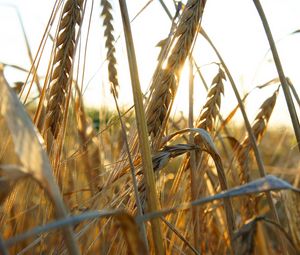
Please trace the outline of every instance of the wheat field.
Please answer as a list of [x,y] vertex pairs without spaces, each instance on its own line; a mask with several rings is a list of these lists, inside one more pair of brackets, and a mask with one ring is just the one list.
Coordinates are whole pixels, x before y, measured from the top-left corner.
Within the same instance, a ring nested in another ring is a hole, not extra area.
[[[163,0],[158,1],[170,21],[169,33],[157,43],[159,51],[147,91],[143,91],[139,72],[140,68],[135,49],[135,39],[132,29],[133,20],[145,11],[152,1],[147,2],[135,17],[129,17],[126,1],[55,0],[45,31],[38,47],[32,50],[27,43],[31,67],[24,70],[18,62],[12,65],[0,61],[0,254],[233,254],[237,255],[300,254],[300,172],[299,168],[300,128],[298,117],[300,101],[292,79],[286,76],[263,8],[259,0],[252,0],[272,54],[276,76],[252,87],[261,93],[262,102],[255,105],[256,113],[254,118],[250,117],[245,105],[253,90],[241,94],[241,88],[220,52],[202,25],[208,0],[174,1],[174,9],[170,10]],[[101,29],[99,36],[105,46],[102,53],[104,59],[97,60],[106,74],[102,84],[109,90],[110,95],[98,95],[108,98],[109,104],[98,108],[91,108],[85,95],[85,76],[89,66],[86,56],[90,31],[91,17],[96,11]],[[118,40],[124,40],[125,50],[123,56],[128,64],[129,90],[134,102],[131,106],[121,104],[123,82],[120,74],[126,68],[119,65]],[[210,77],[205,72],[206,68],[198,64],[200,56],[194,52],[202,40],[207,44],[216,61],[207,65],[213,66],[214,74]],[[270,125],[278,100],[284,101],[290,117],[290,128]],[[190,98],[184,103],[189,108],[187,116],[176,111],[176,100],[183,88]],[[9,67],[26,73],[26,79],[12,84],[6,76]],[[229,89],[233,95],[234,106],[225,115],[222,109]],[[202,102],[195,102],[198,85],[205,91]],[[121,22],[116,28],[115,12],[120,14]],[[235,115],[240,115],[242,120],[237,123]]]

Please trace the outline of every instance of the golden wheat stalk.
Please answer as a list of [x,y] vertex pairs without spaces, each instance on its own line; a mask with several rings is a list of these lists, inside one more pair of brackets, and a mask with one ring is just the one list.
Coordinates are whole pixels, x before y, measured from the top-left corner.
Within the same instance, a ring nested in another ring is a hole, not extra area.
[[59,25],[59,29],[55,44],[55,54],[53,62],[53,70],[50,81],[50,85],[49,97],[46,110],[46,117],[44,127],[44,136],[48,136],[49,132],[56,140],[62,125],[65,108],[66,100],[69,91],[69,87],[71,80],[71,72],[76,45],[75,44],[77,32],[77,26],[81,24],[82,18],[82,10],[83,0],[67,0],[63,8],[63,13]]
[[[160,205],[158,201],[155,184],[155,179],[153,171],[153,167],[152,163],[151,156],[150,146],[148,138],[148,133],[144,109],[140,84],[134,46],[126,1],[120,0],[119,1],[125,37],[128,59],[129,66],[132,85],[132,90],[135,108],[137,128],[141,155],[143,167],[144,180],[146,185],[146,189],[149,209],[149,211],[154,211],[159,210]],[[152,220],[151,223],[152,233],[155,250],[157,254],[164,254],[164,247],[162,235],[161,231],[161,227],[158,220]]]
[[[117,99],[118,97],[118,88],[119,90],[118,73],[116,67],[116,63],[117,63],[115,55],[115,49],[114,45],[115,39],[113,34],[114,30],[114,28],[112,24],[113,20],[113,16],[111,12],[112,8],[111,4],[110,4],[109,0],[101,0],[101,5],[103,8],[101,14],[102,17],[103,15],[103,25],[105,29],[104,34],[105,38],[106,36],[105,46],[107,49],[108,70],[109,76],[109,81],[113,86]],[[113,93],[112,88],[111,89],[111,93]]]
[[293,101],[288,82],[284,73],[284,72],[277,50],[276,45],[274,41],[272,33],[262,6],[261,5],[259,0],[253,0],[254,4],[257,10],[263,25],[270,47],[273,57],[274,61],[282,87],[291,119],[295,135],[297,140],[297,144],[300,151],[300,127],[299,120],[298,118],[296,109]]
[[[256,117],[254,122],[252,125],[252,130],[257,143],[259,143],[263,136],[267,128],[267,125],[275,105],[278,93],[277,89],[272,96],[265,100],[263,104],[261,105],[260,110]],[[240,179],[240,184],[244,184],[250,181],[251,172],[249,168],[250,160],[250,156],[252,151],[252,147],[248,135],[238,148],[236,152],[236,156],[240,171],[239,175]],[[251,218],[255,213],[255,198],[252,196],[250,196],[248,201],[244,203],[243,207],[245,211],[245,219]]]

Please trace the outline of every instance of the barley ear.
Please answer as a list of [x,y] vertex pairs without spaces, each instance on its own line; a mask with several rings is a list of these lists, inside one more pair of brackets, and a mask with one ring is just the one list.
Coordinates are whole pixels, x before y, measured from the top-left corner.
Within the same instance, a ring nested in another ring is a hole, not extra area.
[[[67,96],[69,92],[72,74],[71,73],[76,46],[77,27],[81,25],[82,17],[82,10],[83,0],[67,0],[63,8],[63,13],[59,25],[59,29],[55,44],[55,54],[53,62],[53,70],[50,81],[50,89],[48,97],[48,101],[46,111],[46,117],[44,127],[44,137],[52,136],[55,140],[60,132],[63,120],[66,103]],[[46,144],[49,148],[52,145]]]
[[[109,1],[110,0],[101,0],[101,5],[103,9],[102,10],[101,15],[103,18],[103,25],[105,29],[104,34],[105,38],[106,36],[105,46],[107,50],[107,57],[108,65],[109,81],[112,85],[115,92],[116,97],[118,98],[119,83],[118,79],[118,75],[117,71],[116,66],[117,61],[115,55],[115,49],[114,45],[115,41],[114,34],[113,36],[114,28],[112,22],[113,22],[112,7]],[[111,88],[111,92],[113,95],[113,92]]]

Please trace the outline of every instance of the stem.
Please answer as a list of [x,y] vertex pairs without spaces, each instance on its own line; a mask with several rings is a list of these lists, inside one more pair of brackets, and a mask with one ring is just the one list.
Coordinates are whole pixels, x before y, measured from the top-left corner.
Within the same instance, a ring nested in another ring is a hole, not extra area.
[[299,121],[289,88],[287,80],[284,73],[278,53],[276,47],[270,28],[266,17],[262,7],[259,0],[253,0],[253,1],[258,12],[266,33],[272,53],[273,57],[279,77],[281,83],[290,115],[291,118],[294,131],[297,141],[299,152],[300,150],[300,128]]
[[[189,116],[188,120],[189,128],[193,128],[193,99],[194,89],[194,85],[193,64],[192,57],[190,54],[189,59]],[[196,163],[195,152],[191,150],[190,155],[190,161],[191,183],[191,199],[192,201],[197,199],[197,192],[198,186],[196,168]],[[193,234],[194,232],[194,245],[195,247],[199,252],[200,248],[200,234],[199,232],[200,228],[199,221],[199,217],[196,216],[199,215],[199,210],[197,207],[193,207],[192,210]],[[190,132],[189,140],[191,144],[194,144],[194,134]]]
[[[30,62],[32,66],[34,74],[34,81],[36,82],[37,88],[39,92],[40,95],[42,91],[40,84],[39,79],[39,78],[37,75],[37,70],[34,64],[34,60],[32,54],[32,53],[29,42],[27,35],[25,31],[24,23],[22,19],[21,15],[17,7],[15,10],[18,17],[21,28],[25,42],[28,56],[30,60]],[[26,85],[25,83],[24,86]]]
[[[115,88],[113,85],[112,87],[113,96],[118,114],[118,115],[122,130],[123,138],[125,142],[125,148],[128,155],[128,156],[133,184],[135,198],[137,207],[138,215],[141,216],[143,215],[143,211],[139,195],[138,188],[138,184],[136,178],[136,173],[132,158],[130,152],[129,144],[128,141],[126,133],[125,125],[124,125],[117,101]],[[149,249],[145,224],[143,223],[139,223],[140,231],[141,235],[149,255]]]
[[296,101],[298,105],[299,108],[300,106],[300,99],[298,95],[296,90],[295,89],[295,88],[292,83],[290,79],[288,78],[287,77],[287,81],[291,90]]
[[[155,183],[155,179],[152,162],[150,147],[148,139],[148,133],[145,116],[140,85],[137,65],[133,41],[129,19],[127,8],[125,0],[119,0],[124,31],[126,43],[130,72],[132,85],[132,89],[135,107],[137,129],[143,166],[144,180],[146,188],[147,196],[147,200],[149,211],[151,212],[159,210],[159,205],[156,190]],[[164,249],[162,236],[160,223],[158,218],[151,221],[152,232],[153,238],[156,254],[165,254]]]

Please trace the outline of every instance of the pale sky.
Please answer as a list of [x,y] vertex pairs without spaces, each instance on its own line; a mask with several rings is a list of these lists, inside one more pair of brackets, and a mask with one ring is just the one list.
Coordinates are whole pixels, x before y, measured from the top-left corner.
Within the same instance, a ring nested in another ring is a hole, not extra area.
[[[278,76],[277,75],[264,31],[252,0],[207,0],[202,25],[217,47],[231,71],[241,93],[245,93],[254,87]],[[54,0],[0,0],[0,28],[1,32],[0,49],[0,61],[20,66],[29,69],[30,63],[28,59],[25,44],[15,10],[7,5],[13,5],[18,8],[22,17],[32,51],[35,53],[50,15]],[[278,48],[286,76],[290,76],[299,94],[300,78],[300,34],[289,35],[294,31],[300,29],[300,0],[261,0]],[[157,55],[159,51],[155,46],[159,41],[167,37],[169,31],[170,23],[158,0],[153,0],[145,10],[132,24],[142,90],[146,93],[156,64]],[[87,58],[87,69],[85,73],[85,99],[87,105],[98,107],[109,103],[112,99],[108,89],[102,89],[106,84],[106,65],[102,63],[105,56],[102,23],[100,12],[99,1],[94,1],[94,6]],[[122,32],[122,25],[117,1],[113,1],[115,22],[115,37],[122,35],[116,45],[121,90],[119,103],[132,104],[132,100],[128,67],[126,56],[126,49]],[[195,51],[194,57],[202,68],[203,73],[209,85],[216,72],[216,67],[210,63],[218,60],[203,39],[199,38],[199,45]],[[252,94],[247,102],[247,110],[252,121],[260,105],[275,90],[275,86]],[[283,123],[290,126],[290,120],[286,108],[282,91],[280,91],[278,102],[271,120],[272,123]],[[188,112],[188,96],[187,81],[184,80],[184,73],[179,90],[180,100],[176,100],[174,110]],[[198,79],[195,79],[195,118],[205,102],[206,94]],[[224,113],[229,112],[236,104],[230,85],[226,83],[225,90],[225,96],[221,106]],[[149,0],[129,0],[128,6],[131,19]],[[10,82],[24,79],[25,74],[13,72],[7,72],[7,76]],[[174,12],[173,0],[164,0],[172,12]],[[47,53],[44,58],[44,66],[47,62]],[[39,74],[44,75],[42,68]]]

